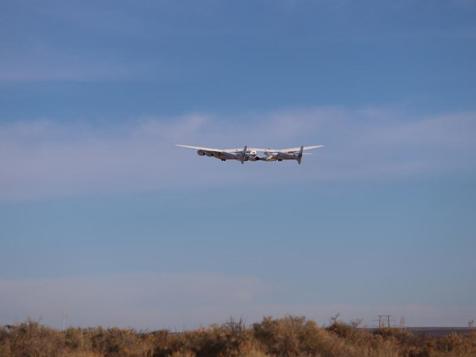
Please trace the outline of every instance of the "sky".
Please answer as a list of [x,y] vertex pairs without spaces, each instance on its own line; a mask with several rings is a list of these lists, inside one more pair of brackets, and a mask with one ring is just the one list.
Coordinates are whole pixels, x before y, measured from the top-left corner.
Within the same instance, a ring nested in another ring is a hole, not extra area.
[[[362,318],[364,326],[375,326],[378,314],[391,314],[395,325],[403,318],[407,325],[463,326],[476,317],[476,42],[476,2],[471,0],[412,1],[289,0],[263,1],[7,1],[0,2],[0,324],[18,323],[29,318],[55,327],[104,325],[150,329],[187,329],[240,317],[249,324],[266,316],[303,315],[325,325],[337,312],[344,322]],[[305,157],[300,167],[294,162],[256,163],[222,162],[174,146],[178,143],[216,147],[284,147],[319,144],[326,146]]]

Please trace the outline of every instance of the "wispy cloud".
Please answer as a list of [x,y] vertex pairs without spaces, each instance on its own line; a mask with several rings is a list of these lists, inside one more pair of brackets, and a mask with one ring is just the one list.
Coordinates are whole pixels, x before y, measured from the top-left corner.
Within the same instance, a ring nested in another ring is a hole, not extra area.
[[11,322],[21,321],[27,318],[39,319],[48,324],[60,326],[66,314],[68,324],[83,325],[133,326],[139,328],[185,328],[222,320],[246,310],[246,306],[266,289],[258,279],[248,276],[236,276],[208,273],[170,273],[166,274],[136,273],[136,274],[82,277],[18,280],[0,280],[0,293],[2,297],[2,307],[0,307],[0,319],[4,322]]
[[[395,112],[377,109],[353,110],[334,108],[313,108],[298,110],[282,111],[224,118],[205,114],[191,114],[173,118],[148,117],[115,125],[100,125],[42,120],[9,123],[0,125],[0,199],[29,198],[95,192],[148,190],[196,185],[223,185],[243,180],[252,180],[257,184],[283,184],[321,180],[383,180],[439,173],[458,175],[476,170],[476,143],[473,139],[476,131],[476,113],[452,113],[445,115],[406,118]],[[243,145],[274,147],[307,144],[326,144],[325,148],[306,158],[302,166],[298,167],[293,163],[252,163],[242,166],[232,162],[223,163],[217,160],[197,157],[193,152],[174,147],[175,142],[222,147],[239,147]]]
[[64,323],[68,326],[93,326],[98,325],[156,329],[161,328],[177,329],[192,328],[207,324],[224,322],[231,317],[244,319],[249,323],[260,320],[263,316],[304,315],[323,324],[327,323],[333,314],[340,313],[341,320],[348,321],[362,317],[366,326],[374,326],[377,315],[383,312],[393,315],[393,322],[398,323],[401,316],[405,317],[407,325],[445,325],[458,326],[465,325],[467,319],[476,313],[476,306],[472,305],[459,306],[422,304],[381,305],[316,303],[306,304],[279,303],[273,286],[251,276],[242,276],[207,273],[169,273],[165,274],[135,273],[135,274],[80,277],[11,280],[0,280],[0,293],[2,300],[0,307],[0,320],[4,323],[14,323],[30,318],[58,327]]

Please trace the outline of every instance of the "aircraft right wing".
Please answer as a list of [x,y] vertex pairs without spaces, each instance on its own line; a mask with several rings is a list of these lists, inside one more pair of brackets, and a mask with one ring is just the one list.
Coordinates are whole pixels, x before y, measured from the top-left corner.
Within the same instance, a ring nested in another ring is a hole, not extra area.
[[303,151],[315,149],[323,147],[325,145],[313,145],[311,146],[306,146],[290,148],[280,149],[276,150],[277,152],[292,153],[297,153],[303,150]]
[[306,146],[289,148],[282,149],[262,148],[257,148],[254,150],[262,152],[281,153],[286,153],[290,154],[294,153],[298,153],[301,151],[301,147],[303,151],[321,148],[322,147],[324,147],[324,145],[314,145],[310,146]]

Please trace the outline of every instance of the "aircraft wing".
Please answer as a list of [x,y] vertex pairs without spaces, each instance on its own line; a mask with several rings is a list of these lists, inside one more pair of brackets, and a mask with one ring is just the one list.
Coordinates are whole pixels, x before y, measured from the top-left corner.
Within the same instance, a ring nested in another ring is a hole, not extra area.
[[[288,148],[276,150],[279,152],[292,153],[296,152],[300,152],[301,148],[302,147],[296,147],[292,148]],[[325,145],[315,145],[311,146],[303,146],[303,151],[315,149],[323,147]]]
[[[277,149],[273,149],[269,148],[263,149],[264,148],[255,149],[256,151],[267,152],[272,152],[291,153],[298,153],[301,151],[301,147],[292,147],[294,148]],[[304,146],[302,147],[303,151],[315,149],[320,148],[325,146],[323,145],[315,145],[311,146]]]
[[244,149],[241,148],[225,149],[212,148],[195,146],[178,144],[176,146],[185,148],[197,150],[201,150],[205,152],[227,153],[240,152]]

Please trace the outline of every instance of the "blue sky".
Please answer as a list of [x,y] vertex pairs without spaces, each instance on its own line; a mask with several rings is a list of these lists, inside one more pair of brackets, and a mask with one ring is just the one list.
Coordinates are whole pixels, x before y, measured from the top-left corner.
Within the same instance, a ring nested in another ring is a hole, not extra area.
[[[284,1],[161,1],[155,2],[5,1],[0,4],[0,297],[0,323],[11,323],[31,317],[52,325],[116,325],[140,328],[187,328],[240,316],[250,323],[266,315],[300,314],[325,324],[337,311],[345,321],[361,317],[370,327],[381,313],[391,313],[397,324],[402,316],[409,325],[464,325],[476,315],[475,241],[476,195],[476,3],[472,1]],[[175,142],[213,146],[289,146],[323,143],[326,147],[305,158],[303,165],[254,163],[244,165],[208,159],[174,147]]]

